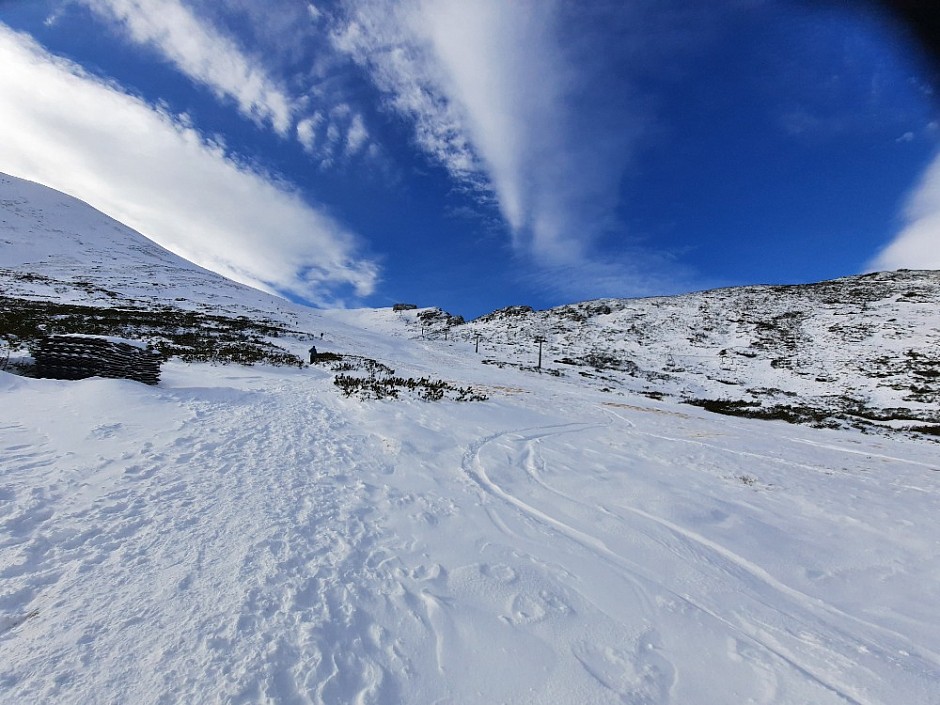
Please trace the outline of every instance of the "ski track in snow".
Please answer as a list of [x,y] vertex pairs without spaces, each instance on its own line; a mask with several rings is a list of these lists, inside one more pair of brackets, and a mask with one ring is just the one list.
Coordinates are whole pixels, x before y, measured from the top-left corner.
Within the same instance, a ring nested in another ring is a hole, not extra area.
[[[486,494],[505,502],[553,532],[558,531],[613,567],[628,584],[635,598],[647,606],[662,602],[664,597],[677,599],[717,620],[733,639],[749,643],[822,686],[841,701],[861,705],[876,703],[851,679],[859,677],[852,665],[860,653],[908,671],[917,679],[928,681],[940,673],[940,655],[911,643],[905,636],[842,611],[818,598],[813,598],[780,582],[766,571],[726,547],[660,517],[620,503],[616,509],[646,521],[647,525],[626,527],[668,550],[685,564],[706,575],[696,582],[706,583],[717,574],[724,581],[732,581],[750,592],[732,613],[693,595],[675,593],[651,573],[619,554],[588,529],[581,529],[533,505],[492,480],[481,457],[485,447],[507,438],[524,447],[509,464],[524,470],[528,478],[559,501],[550,506],[578,505],[588,518],[596,510],[627,526],[626,518],[603,506],[589,507],[574,497],[552,488],[544,479],[545,464],[539,453],[540,444],[560,436],[600,428],[599,424],[580,423],[501,432],[478,440],[468,449],[463,462],[464,470]],[[637,431],[634,423],[616,412],[604,410],[631,430],[662,440],[692,444],[765,461],[814,470],[819,468],[761,454],[737,451],[689,439]],[[628,703],[632,694],[614,687],[577,654],[587,670]],[[847,452],[842,446],[820,445],[831,450]],[[654,528],[665,529],[669,536],[665,537]],[[895,460],[890,456],[874,455],[882,459]],[[826,672],[826,664],[837,666]],[[796,442],[813,443],[802,439],[792,439]],[[926,468],[930,465],[908,461]],[[848,452],[873,455],[849,449]],[[849,668],[848,674],[838,672]]]

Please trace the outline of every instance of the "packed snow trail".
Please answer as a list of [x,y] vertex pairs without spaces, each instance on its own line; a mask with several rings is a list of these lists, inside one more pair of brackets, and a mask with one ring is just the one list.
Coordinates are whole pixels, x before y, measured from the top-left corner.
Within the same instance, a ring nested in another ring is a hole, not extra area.
[[486,403],[360,402],[339,397],[326,371],[169,364],[159,389],[111,379],[70,383],[0,376],[5,403],[0,414],[0,701],[52,703],[635,703],[934,703],[940,678],[940,539],[935,444],[728,419],[685,407],[617,399],[536,377],[491,372],[493,398]]
[[[82,423],[83,413],[66,405],[68,428],[49,430],[47,439],[26,438],[33,451],[5,474],[13,510],[5,515],[4,593],[6,602],[19,601],[32,616],[19,627],[20,634],[4,634],[4,646],[18,651],[27,636],[34,676],[24,683],[16,673],[4,673],[4,687],[21,686],[19,702],[65,702],[77,682],[85,685],[76,701],[305,702],[348,702],[351,695],[382,691],[384,674],[373,653],[392,648],[379,628],[361,615],[360,586],[377,584],[371,546],[378,528],[369,499],[374,489],[361,481],[373,455],[333,412],[309,398],[282,393],[276,388],[264,391],[192,389],[156,393],[159,410],[147,419],[164,425],[161,431],[128,422],[124,409],[96,409],[108,422]],[[131,383],[95,380],[55,390],[72,397],[90,387],[127,406],[152,392]],[[91,452],[75,456],[67,449],[83,437]],[[60,633],[58,639],[28,639],[47,630]],[[37,484],[35,464],[43,462],[44,477]],[[99,673],[93,664],[108,663]]]

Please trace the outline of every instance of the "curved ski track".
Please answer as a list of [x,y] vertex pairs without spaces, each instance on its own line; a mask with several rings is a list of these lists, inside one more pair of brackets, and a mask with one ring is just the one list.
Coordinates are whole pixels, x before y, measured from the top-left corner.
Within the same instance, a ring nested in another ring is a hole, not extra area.
[[[867,670],[859,662],[861,656],[882,661],[905,673],[918,685],[940,682],[940,655],[910,642],[904,635],[845,612],[820,599],[805,594],[777,580],[762,567],[694,531],[627,504],[618,503],[615,511],[602,505],[588,506],[572,495],[557,490],[545,481],[545,464],[539,452],[541,441],[611,426],[616,418],[630,432],[672,442],[699,445],[715,450],[816,471],[820,469],[781,458],[725,448],[695,440],[639,431],[634,423],[618,413],[603,408],[608,423],[576,423],[505,431],[484,437],[471,444],[463,457],[463,471],[485,495],[511,507],[549,533],[558,532],[605,564],[624,581],[642,604],[651,607],[674,599],[713,619],[734,639],[748,643],[832,694],[836,701],[860,705],[876,705],[884,700],[872,695],[885,686],[873,678],[867,688],[859,684]],[[704,586],[717,575],[721,581],[732,581],[742,593],[740,607],[732,611],[711,600],[707,590],[678,593],[667,585],[654,566],[641,565],[611,547],[604,539],[592,532],[590,524],[578,526],[536,506],[533,500],[515,494],[492,479],[481,456],[486,447],[507,439],[524,447],[509,464],[523,470],[533,484],[556,499],[553,506],[573,505],[590,516],[597,511],[660,547],[700,575],[699,583]]]

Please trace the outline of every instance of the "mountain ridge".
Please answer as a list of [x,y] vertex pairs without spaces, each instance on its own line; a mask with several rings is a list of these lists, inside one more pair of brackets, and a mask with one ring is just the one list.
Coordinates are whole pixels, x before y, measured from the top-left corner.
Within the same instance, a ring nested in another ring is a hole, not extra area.
[[546,358],[592,382],[648,394],[665,393],[688,400],[732,401],[726,411],[753,415],[774,417],[775,412],[754,407],[775,407],[782,418],[795,401],[807,411],[801,420],[818,421],[812,415],[888,417],[882,421],[936,421],[940,392],[940,272],[903,270],[859,275],[805,285],[769,285],[722,288],[669,297],[638,299],[600,299],[538,311],[514,310],[509,316],[487,316],[467,324],[471,333],[504,348],[544,337]]

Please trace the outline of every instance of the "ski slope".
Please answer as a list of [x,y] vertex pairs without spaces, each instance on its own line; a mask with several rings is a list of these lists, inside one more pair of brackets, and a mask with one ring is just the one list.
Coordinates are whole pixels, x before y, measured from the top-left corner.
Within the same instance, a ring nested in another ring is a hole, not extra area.
[[[537,375],[483,369],[476,373],[492,397],[484,403],[363,402],[338,396],[328,371],[168,364],[160,388],[101,378],[68,383],[0,375],[5,403],[0,411],[0,698],[9,703],[831,703],[936,703],[940,678],[940,541],[936,444],[716,416],[695,408],[601,394]],[[473,361],[439,346],[434,354],[451,362],[439,374],[469,375]],[[401,340],[402,357],[418,356],[422,343]]]

